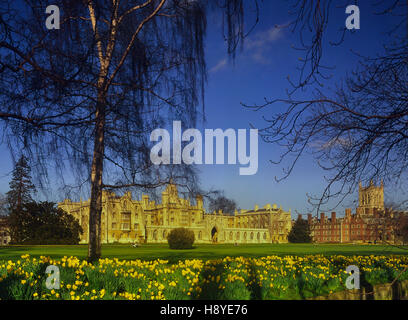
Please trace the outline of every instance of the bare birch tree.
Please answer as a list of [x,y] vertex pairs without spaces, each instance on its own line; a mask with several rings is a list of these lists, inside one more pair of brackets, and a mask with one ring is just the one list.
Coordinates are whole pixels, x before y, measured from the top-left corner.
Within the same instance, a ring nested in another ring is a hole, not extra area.
[[22,147],[36,165],[33,169],[44,183],[48,183],[50,167],[55,167],[61,178],[68,163],[81,182],[90,184],[91,196],[89,226],[89,243],[88,260],[93,261],[101,257],[101,224],[102,190],[107,188],[156,187],[172,179],[187,178],[183,166],[160,168],[151,165],[149,158],[149,134],[154,128],[165,127],[174,119],[181,120],[185,126],[194,124],[200,115],[199,104],[203,102],[206,67],[204,56],[204,43],[207,10],[221,10],[224,18],[224,29],[229,53],[233,54],[244,34],[243,21],[244,5],[242,0],[209,1],[159,0],[132,1],[128,0],[95,1],[91,0],[54,1],[61,13],[60,30],[48,30],[45,26],[47,1],[39,0],[2,1],[0,5],[0,114],[11,151]]

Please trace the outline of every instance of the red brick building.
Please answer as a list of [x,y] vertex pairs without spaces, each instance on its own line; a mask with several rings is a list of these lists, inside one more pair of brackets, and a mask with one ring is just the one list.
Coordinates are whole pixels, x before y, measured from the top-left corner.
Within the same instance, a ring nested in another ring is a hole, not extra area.
[[308,213],[308,220],[314,242],[321,243],[348,243],[352,242],[363,243],[376,243],[383,240],[391,242],[394,242],[393,228],[392,224],[394,213],[384,208],[384,192],[383,183],[379,186],[375,186],[371,180],[369,187],[363,187],[360,182],[359,189],[359,205],[356,209],[356,211],[353,215],[350,208],[345,210],[345,216],[340,218],[336,217],[336,212],[332,212],[329,217],[324,213],[320,213],[320,217],[313,217]]

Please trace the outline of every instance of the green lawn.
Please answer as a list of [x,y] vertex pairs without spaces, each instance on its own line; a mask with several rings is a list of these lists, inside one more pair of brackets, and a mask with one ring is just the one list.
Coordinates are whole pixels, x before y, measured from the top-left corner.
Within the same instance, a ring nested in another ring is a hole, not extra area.
[[[196,245],[195,249],[187,250],[170,250],[167,245],[146,244],[138,248],[134,248],[129,244],[114,244],[110,245],[103,245],[102,250],[103,257],[123,259],[141,259],[145,260],[164,259],[173,262],[184,259],[213,259],[222,258],[226,256],[235,256],[258,257],[270,255],[297,255],[318,254],[331,255],[335,254],[348,255],[371,255],[408,254],[408,246],[405,250],[394,247],[378,245],[322,244],[268,244],[240,245],[236,246],[228,244],[209,245]],[[86,258],[87,254],[87,245],[57,245],[53,246],[0,246],[0,260],[19,258],[22,254],[29,254],[32,256],[38,256],[43,255],[58,258],[65,256],[75,256],[81,258]]]

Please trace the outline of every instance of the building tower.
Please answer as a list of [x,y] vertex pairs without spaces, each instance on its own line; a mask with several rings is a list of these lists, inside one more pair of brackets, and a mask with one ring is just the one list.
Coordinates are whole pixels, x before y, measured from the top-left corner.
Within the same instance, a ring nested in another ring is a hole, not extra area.
[[363,187],[361,181],[359,184],[359,206],[363,211],[367,213],[369,212],[373,212],[373,209],[384,210],[384,191],[383,180],[379,186],[374,185],[372,179],[367,187]]

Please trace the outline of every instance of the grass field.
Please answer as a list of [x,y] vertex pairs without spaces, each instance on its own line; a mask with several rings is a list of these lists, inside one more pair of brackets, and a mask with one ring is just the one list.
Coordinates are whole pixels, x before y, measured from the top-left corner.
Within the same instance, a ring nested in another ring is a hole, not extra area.
[[[191,259],[201,259],[205,260],[223,258],[227,256],[233,257],[238,256],[252,257],[253,258],[274,255],[284,256],[285,255],[294,255],[299,256],[312,254],[335,255],[408,255],[408,246],[406,250],[390,246],[376,245],[328,244],[268,244],[240,245],[236,246],[228,244],[206,245],[196,245],[194,249],[188,250],[173,250],[169,249],[167,244],[160,245],[154,244],[147,244],[137,248],[134,248],[129,244],[102,245],[102,254],[104,258],[114,258],[130,260],[135,259],[149,260],[162,259],[169,260],[169,262],[176,262],[180,260]],[[61,258],[65,256],[74,256],[80,259],[85,259],[87,255],[87,245],[54,245],[52,246],[0,246],[0,260],[13,260],[21,257],[21,255],[28,254],[33,257],[46,256],[53,258]]]

